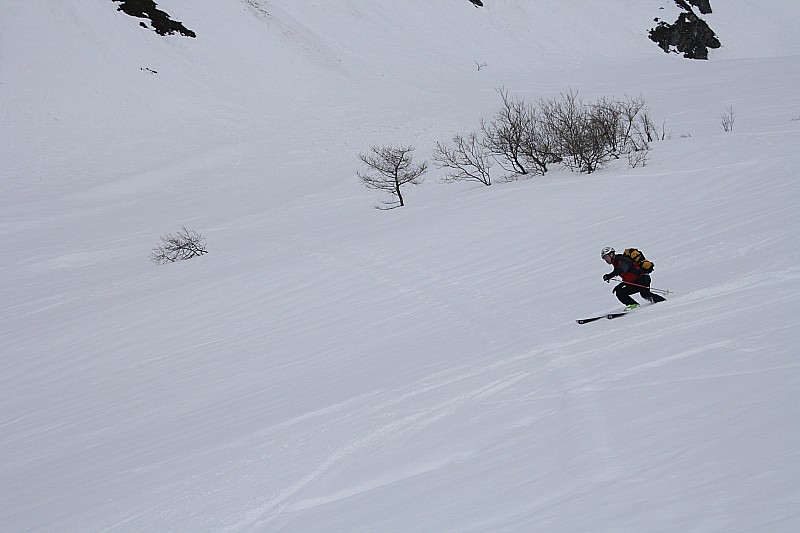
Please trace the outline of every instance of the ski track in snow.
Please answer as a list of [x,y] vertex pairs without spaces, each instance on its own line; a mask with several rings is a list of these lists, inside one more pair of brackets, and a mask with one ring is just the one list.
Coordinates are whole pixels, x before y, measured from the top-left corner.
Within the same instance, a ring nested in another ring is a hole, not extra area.
[[[534,371],[519,371],[535,361],[560,379],[560,391],[558,395],[565,403],[562,415],[569,415],[578,423],[586,420],[591,422],[574,441],[582,446],[586,454],[592,452],[597,459],[591,483],[585,490],[591,492],[593,484],[607,483],[627,476],[624,462],[616,454],[607,433],[606,414],[599,410],[591,396],[609,390],[623,390],[668,384],[675,380],[653,381],[632,385],[624,383],[632,377],[685,359],[724,349],[733,343],[728,340],[721,340],[632,366],[603,378],[583,376],[577,365],[570,362],[583,360],[589,352],[577,352],[567,357],[557,357],[546,362],[548,354],[563,351],[580,340],[546,347],[454,375],[451,371],[435,375],[404,390],[387,391],[355,403],[343,418],[335,415],[339,408],[312,415],[326,418],[325,423],[344,426],[370,419],[382,419],[392,413],[391,422],[383,425],[374,423],[366,424],[374,429],[366,435],[341,445],[320,464],[298,482],[247,515],[234,529],[259,530],[272,524],[286,514],[358,494],[470,458],[470,453],[457,454],[447,459],[400,471],[394,476],[385,477],[323,497],[304,499],[301,493],[340,463],[348,463],[363,454],[365,450],[376,449],[405,435],[413,435],[475,403],[491,403],[494,397],[525,381]],[[694,301],[784,281],[789,277],[797,277],[796,268],[785,272],[731,283],[670,300],[669,304],[651,310],[650,322],[662,321],[657,314],[660,310],[667,312],[671,305],[687,305]],[[419,295],[418,291],[407,291],[396,276],[376,275],[376,279],[400,292]],[[490,372],[501,373],[506,376],[490,382],[474,389],[469,388],[469,383]],[[750,374],[742,372],[713,374],[680,379],[693,380],[714,379]],[[364,262],[344,262],[325,256],[320,259],[338,267],[355,268]],[[790,365],[757,370],[763,373],[795,368]],[[526,401],[537,402],[545,398],[533,393],[524,397]],[[637,338],[649,338],[651,334],[646,332],[625,339],[635,343]],[[428,398],[433,393],[444,398],[437,403]],[[418,412],[417,404],[427,405],[425,412]],[[455,313],[448,309],[444,317],[456,317]],[[364,273],[374,274],[375,270],[365,267]],[[460,320],[454,320],[452,325],[465,326]],[[289,428],[294,424],[290,421],[281,428]],[[642,319],[643,315],[636,312],[635,319]],[[615,332],[609,331],[600,336],[610,335]]]
[[[469,458],[471,454],[465,453],[434,463],[398,472],[395,477],[383,478],[372,483],[349,489],[327,497],[296,501],[297,496],[307,487],[322,477],[338,463],[360,456],[365,449],[376,449],[403,436],[415,434],[445,418],[474,403],[485,401],[517,384],[529,376],[531,372],[507,373],[509,367],[540,353],[535,352],[454,375],[449,372],[401,390],[384,392],[354,409],[350,408],[343,416],[332,416],[339,408],[314,415],[315,418],[324,414],[325,425],[346,426],[352,423],[363,424],[374,428],[365,435],[339,446],[337,450],[294,485],[286,489],[277,496],[251,512],[232,528],[257,531],[267,527],[285,513],[315,505],[319,505],[366,491],[451,464]],[[500,378],[488,383],[477,379],[490,372],[502,374]],[[475,390],[461,385],[466,382],[478,381],[479,385]],[[368,421],[384,419],[392,420],[384,424]],[[292,427],[292,421],[282,425],[281,430]],[[420,411],[419,405],[425,405],[424,410]]]

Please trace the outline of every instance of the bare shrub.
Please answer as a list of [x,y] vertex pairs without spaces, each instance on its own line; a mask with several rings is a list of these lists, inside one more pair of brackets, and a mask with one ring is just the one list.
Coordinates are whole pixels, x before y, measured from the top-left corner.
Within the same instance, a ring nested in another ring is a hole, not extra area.
[[388,192],[390,199],[382,202],[383,206],[375,206],[379,209],[391,209],[405,205],[401,190],[402,186],[409,184],[418,185],[422,183],[422,175],[426,173],[428,167],[426,162],[414,165],[412,158],[413,146],[371,146],[371,153],[357,155],[362,163],[367,167],[367,171],[357,171],[357,175],[367,188]]
[[604,97],[591,104],[581,104],[588,112],[589,127],[595,130],[593,134],[597,136],[597,141],[605,145],[605,158],[617,157],[622,153],[630,139],[630,128],[626,126],[628,121],[623,119],[624,114],[623,107],[620,102]]
[[657,129],[648,113],[644,113],[639,116],[639,119],[635,125],[635,131],[638,136],[643,142],[648,143],[658,139],[658,134]]
[[628,140],[629,144],[625,152],[627,156],[630,168],[634,168],[644,166],[649,159],[652,142],[658,140],[664,140],[667,136],[665,123],[662,123],[660,133],[658,127],[656,126],[644,104],[644,100],[629,100],[631,106],[625,108],[627,109],[625,117],[630,127],[628,134]]
[[663,140],[668,137],[665,122],[661,124],[661,133],[651,118],[647,110],[643,110],[638,116],[633,127],[632,138],[638,147],[645,146],[649,146],[649,143],[658,140]]
[[548,170],[548,165],[562,162],[563,158],[557,151],[557,140],[553,135],[545,120],[541,109],[530,106],[528,114],[527,126],[522,144],[522,154],[528,164],[535,169],[537,173],[545,174]]
[[158,264],[162,264],[190,259],[208,253],[206,249],[206,241],[201,234],[182,226],[180,231],[175,234],[167,234],[161,237],[161,243],[156,246],[152,251],[150,257],[152,261]]
[[732,106],[727,106],[725,113],[721,117],[721,126],[724,132],[732,132],[735,120],[735,112]]
[[437,143],[434,158],[439,167],[450,170],[444,181],[473,180],[489,185],[490,158],[496,161],[503,170],[510,174],[505,177],[546,174],[550,165],[560,163],[572,170],[591,173],[609,161],[625,155],[631,167],[644,166],[649,156],[651,141],[666,138],[665,126],[660,131],[650,117],[643,97],[627,97],[621,100],[604,97],[592,102],[584,102],[575,91],[563,93],[557,98],[542,100],[533,106],[520,99],[511,97],[506,89],[497,89],[503,104],[490,121],[481,120],[482,140],[473,134],[465,138],[456,134],[453,140],[455,147]]
[[[629,163],[639,166],[646,160],[649,142],[657,138],[657,131],[647,112],[644,99],[630,97],[620,100],[603,97],[593,102],[584,102],[573,90],[557,98],[540,101],[541,115],[554,150],[568,168],[581,172],[592,173],[612,159],[616,159],[623,155],[629,155]],[[631,152],[644,152],[632,156]]]
[[434,151],[433,158],[438,168],[447,169],[443,182],[468,181],[476,181],[487,186],[491,185],[490,169],[493,165],[490,152],[480,141],[475,133],[470,133],[466,138],[457,134],[453,138],[453,146],[447,146],[437,141],[437,146]]
[[560,161],[560,157],[553,151],[553,143],[539,110],[520,99],[510,98],[506,89],[501,88],[497,90],[502,100],[502,106],[490,122],[482,121],[481,126],[484,137],[483,143],[503,169],[514,174],[525,175],[531,174],[538,175],[546,173],[548,164]]
[[648,114],[645,101],[642,96],[634,98],[626,96],[625,100],[613,102],[613,106],[617,109],[617,125],[614,131],[615,139],[613,142],[615,149],[618,154],[626,154],[632,151],[641,151],[649,147],[640,143],[640,141],[637,137],[637,121],[644,115]]
[[576,92],[571,91],[567,94],[562,93],[560,98],[543,101],[541,105],[546,126],[555,142],[555,148],[568,168],[582,172],[591,173],[615,154],[613,145],[608,141],[616,125],[613,121],[617,114],[612,108],[583,103]]
[[492,120],[488,122],[481,120],[481,127],[484,137],[484,144],[494,156],[498,157],[498,162],[503,169],[509,172],[524,175],[529,173],[528,166],[524,159],[522,146],[527,126],[527,116],[525,102],[509,99],[506,89],[497,89],[503,101],[503,107],[497,112]]
[[626,154],[630,168],[645,167],[649,158],[650,154],[650,150],[649,146],[643,148],[632,150]]

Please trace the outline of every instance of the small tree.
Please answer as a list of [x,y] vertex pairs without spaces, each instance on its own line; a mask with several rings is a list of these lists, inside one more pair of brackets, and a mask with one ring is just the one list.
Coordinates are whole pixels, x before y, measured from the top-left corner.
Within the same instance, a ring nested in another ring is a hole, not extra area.
[[[496,89],[502,100],[502,107],[489,121],[481,120],[482,140],[473,134],[466,138],[456,135],[453,139],[455,147],[438,143],[433,157],[439,167],[449,169],[445,181],[474,180],[490,186],[489,169],[491,160],[496,161],[501,168],[512,175],[529,175],[546,174],[549,165],[561,163],[571,170],[592,173],[611,160],[626,156],[631,167],[645,166],[649,155],[651,142],[659,138],[658,128],[652,123],[643,97],[627,97],[622,100],[604,97],[592,102],[583,102],[576,91],[561,94],[559,98],[541,100],[535,105],[530,105],[520,99],[511,97],[504,88]],[[662,125],[661,140],[667,135]]]
[[390,200],[383,202],[383,207],[375,206],[379,209],[391,209],[405,205],[401,190],[402,186],[408,184],[418,185],[422,183],[422,175],[426,173],[428,168],[426,161],[414,166],[412,158],[413,146],[386,146],[382,147],[372,146],[370,154],[358,154],[359,159],[367,167],[367,171],[357,171],[358,176],[366,187],[387,192],[390,196]]
[[481,127],[484,137],[483,144],[498,160],[501,167],[506,171],[521,175],[534,174],[543,174],[547,172],[547,164],[554,161],[550,142],[536,109],[528,105],[522,100],[509,97],[507,90],[501,88],[496,90],[501,97],[503,105],[490,122],[481,121]]
[[481,128],[484,134],[485,144],[494,155],[501,157],[500,164],[505,170],[524,175],[528,173],[527,165],[523,161],[522,146],[526,128],[525,119],[525,107],[522,101],[509,98],[507,89],[501,88],[496,90],[502,99],[503,106],[490,122],[481,121]]
[[[542,120],[554,147],[553,151],[560,155],[565,165],[571,169],[589,173],[593,172],[612,159],[618,158],[623,154],[629,154],[633,151],[646,151],[653,134],[643,98],[627,98],[623,101],[606,98],[602,98],[594,102],[585,103],[578,97],[577,92],[570,91],[559,98],[540,102]],[[638,166],[643,163],[642,154],[637,154],[629,162],[636,161]],[[643,119],[646,123],[642,128],[639,124]]]
[[647,166],[646,165],[649,159],[650,153],[650,148],[648,144],[647,146],[630,150],[627,154],[627,158],[629,163],[629,167],[632,168]]
[[488,150],[478,139],[476,133],[471,133],[465,138],[457,134],[453,138],[454,147],[446,146],[438,141],[433,157],[437,167],[447,169],[443,182],[466,181],[477,181],[487,186],[491,185],[490,169],[492,165],[491,156]]
[[614,157],[641,149],[636,138],[636,125],[637,117],[646,112],[645,102],[642,97],[634,98],[628,97],[624,100],[611,99],[604,97],[590,105],[595,122],[599,122],[603,138],[609,146],[611,153]]
[[593,172],[604,162],[614,154],[614,150],[609,141],[610,132],[616,127],[614,121],[618,115],[615,110],[598,105],[585,104],[578,97],[577,92],[570,91],[559,98],[541,102],[542,113],[549,132],[556,144],[556,150],[562,157],[565,165],[571,169],[589,173]]
[[735,114],[734,110],[732,106],[728,106],[725,113],[721,117],[721,126],[724,132],[732,132],[735,119]]
[[187,260],[208,253],[206,250],[206,240],[198,233],[181,226],[181,230],[176,234],[167,234],[161,237],[161,243],[153,249],[150,257],[152,261],[158,264],[163,264],[183,260]]

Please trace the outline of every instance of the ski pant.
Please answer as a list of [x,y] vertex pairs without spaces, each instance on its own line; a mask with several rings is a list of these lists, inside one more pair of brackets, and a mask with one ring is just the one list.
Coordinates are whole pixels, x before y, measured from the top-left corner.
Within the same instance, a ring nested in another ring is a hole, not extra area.
[[625,282],[618,284],[613,290],[619,301],[624,305],[630,305],[638,303],[630,296],[639,293],[645,299],[653,303],[661,302],[666,300],[662,296],[652,293],[649,289],[651,282],[651,278],[647,275],[643,275],[638,278],[635,283],[643,286],[630,285]]

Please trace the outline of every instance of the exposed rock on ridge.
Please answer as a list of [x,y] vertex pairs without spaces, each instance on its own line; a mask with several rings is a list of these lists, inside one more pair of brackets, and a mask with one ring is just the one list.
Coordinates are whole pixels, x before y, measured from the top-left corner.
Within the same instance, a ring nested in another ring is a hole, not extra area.
[[[181,22],[172,20],[167,13],[158,9],[154,0],[111,0],[122,4],[117,9],[133,17],[149,19],[151,22],[153,30],[162,36],[174,34],[176,32],[189,37],[196,37],[195,32],[185,28]],[[146,23],[140,22],[141,26],[147,28]]]
[[[655,19],[658,25],[649,32],[650,39],[655,42],[666,52],[675,51],[683,54],[685,58],[696,59],[708,59],[708,49],[718,48],[722,45],[707,23],[696,14],[689,3],[684,0],[675,0],[676,4],[684,10],[675,22],[671,24]],[[711,13],[710,0],[688,0],[704,14]]]

